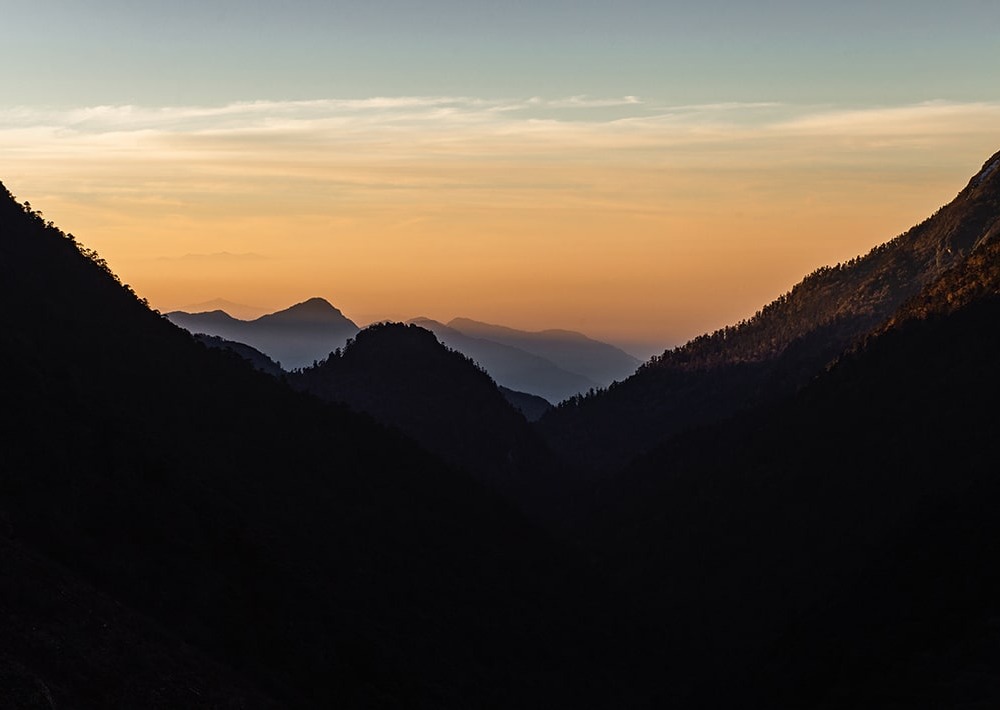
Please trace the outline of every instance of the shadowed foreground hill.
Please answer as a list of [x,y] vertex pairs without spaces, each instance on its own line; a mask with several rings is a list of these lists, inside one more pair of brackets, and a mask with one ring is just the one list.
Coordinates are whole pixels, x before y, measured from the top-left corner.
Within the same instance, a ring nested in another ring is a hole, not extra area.
[[605,487],[602,509],[591,532],[602,566],[618,579],[620,593],[651,613],[649,619],[666,641],[656,654],[664,672],[659,693],[664,706],[839,708],[906,708],[997,707],[1000,702],[1000,482],[996,442],[1000,393],[1000,283],[996,232],[962,266],[906,303],[892,324],[788,401],[683,434],[643,457]]
[[765,307],[751,319],[698,338],[647,362],[634,376],[592,397],[575,397],[541,419],[541,430],[555,450],[582,465],[597,469],[613,469],[687,426],[717,420],[741,409],[794,392],[861,339],[887,322],[904,303],[969,258],[974,258],[1000,226],[1000,156],[995,154],[950,204],[904,234],[847,263],[818,269],[786,294]]
[[413,324],[381,323],[363,329],[343,351],[339,350],[317,366],[288,376],[291,385],[335,402],[342,402],[406,433],[433,453],[464,470],[525,507],[549,518],[551,511],[539,509],[544,499],[561,497],[573,482],[559,475],[559,466],[523,416],[510,404],[490,376],[466,356],[442,345],[432,332]]
[[0,369],[5,378],[0,424],[0,524],[9,542],[0,545],[0,566],[24,573],[1,593],[0,677],[15,677],[26,697],[51,695],[54,707],[259,707],[269,698],[283,707],[489,707],[552,706],[599,698],[600,679],[587,655],[602,644],[577,600],[581,589],[553,546],[494,497],[403,438],[358,415],[295,392],[224,351],[208,349],[149,309],[92,254],[0,190]]

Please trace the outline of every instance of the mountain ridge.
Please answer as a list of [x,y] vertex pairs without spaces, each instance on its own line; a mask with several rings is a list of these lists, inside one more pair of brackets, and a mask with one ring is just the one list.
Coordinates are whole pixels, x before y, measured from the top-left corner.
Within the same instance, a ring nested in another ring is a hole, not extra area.
[[202,313],[170,312],[165,315],[172,322],[195,334],[202,333],[245,344],[258,350],[277,362],[286,370],[308,366],[344,344],[358,332],[358,326],[324,298],[314,297],[284,309],[249,320],[238,319],[221,310]]
[[582,376],[600,386],[606,386],[614,381],[622,379],[634,373],[641,361],[613,345],[597,340],[575,331],[559,329],[550,329],[538,331],[526,331],[464,318],[454,318],[446,325],[466,335],[516,347],[548,360],[565,370]]
[[[672,436],[602,485],[598,509],[586,534],[623,595],[651,612],[650,623],[676,642],[658,661],[669,670],[662,693],[682,707],[967,707],[972,700],[987,708],[1000,699],[1000,676],[995,671],[1000,639],[991,625],[997,616],[1000,581],[994,567],[1000,534],[994,512],[1000,501],[993,445],[1000,380],[994,364],[1000,355],[1000,296],[988,295],[952,310],[908,319],[871,337],[790,397]],[[724,687],[716,682],[719,665],[734,669]]]
[[222,298],[215,298],[208,301],[185,305],[171,310],[189,313],[200,313],[221,310],[235,318],[243,320],[252,320],[267,313],[266,309],[254,306],[235,302]]
[[791,393],[880,326],[930,284],[970,257],[987,235],[996,233],[1000,195],[1000,172],[989,169],[1000,157],[1000,152],[989,159],[957,196],[927,219],[902,234],[845,263],[816,269],[790,290],[758,311],[753,317],[696,338],[642,364],[635,375],[592,396],[575,397],[544,416],[538,424],[553,448],[581,465],[607,469],[617,468],[682,428],[720,419],[773,397]]
[[345,321],[357,327],[351,320],[346,318],[341,310],[337,308],[324,298],[320,297],[312,297],[306,300],[284,309],[255,318],[249,322],[260,323],[266,322],[273,323],[280,323],[285,322],[292,323],[324,321],[325,320],[339,324]]

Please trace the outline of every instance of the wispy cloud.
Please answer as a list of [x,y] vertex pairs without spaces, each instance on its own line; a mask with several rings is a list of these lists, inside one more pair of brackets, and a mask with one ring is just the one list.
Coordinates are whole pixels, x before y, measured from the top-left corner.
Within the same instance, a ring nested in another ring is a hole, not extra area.
[[256,101],[204,107],[95,106],[72,109],[19,108],[0,112],[0,149],[9,175],[27,175],[80,210],[151,210],[188,230],[209,214],[234,213],[227,230],[256,229],[252,222],[262,209],[291,209],[319,220],[357,219],[355,211],[331,214],[334,205],[407,210],[395,223],[463,209],[522,209],[534,203],[574,210],[584,207],[652,214],[679,203],[678,195],[691,195],[691,205],[711,194],[725,194],[726,176],[738,176],[741,191],[762,182],[764,173],[782,174],[775,184],[843,173],[864,169],[900,174],[929,154],[963,165],[967,155],[993,152],[1000,120],[1000,103],[931,102],[901,106],[853,108],[739,101],[675,106],[634,96],[489,99],[447,96],[415,96],[299,101]]
[[473,122],[494,118],[499,114],[517,112],[533,114],[560,111],[633,106],[643,105],[637,97],[603,98],[576,96],[559,99],[506,99],[489,100],[465,97],[375,97],[363,99],[328,99],[293,101],[265,101],[239,102],[218,106],[180,106],[150,107],[130,105],[109,105],[63,109],[24,107],[0,110],[0,129],[32,128],[43,126],[82,133],[157,130],[167,131],[230,130],[287,126],[303,122],[324,121],[344,125],[393,124],[434,120]]
[[850,109],[822,106],[793,106],[769,102],[736,102],[673,106],[647,102],[635,96],[609,97],[575,96],[549,99],[540,98],[487,100],[463,97],[376,97],[365,99],[337,99],[242,102],[213,107],[98,106],[64,110],[25,107],[0,111],[0,148],[18,153],[59,151],[71,156],[86,149],[139,150],[172,149],[267,150],[271,147],[350,145],[352,154],[370,150],[374,159],[391,147],[396,154],[414,154],[423,148],[446,147],[460,154],[462,144],[474,154],[522,138],[530,148],[543,138],[550,148],[571,148],[574,144],[603,145],[610,149],[641,145],[657,148],[702,143],[706,140],[735,142],[758,139],[890,135],[911,137],[925,134],[930,137],[990,129],[1000,117],[1000,103],[933,102],[902,106]]
[[975,102],[961,103],[935,101],[911,105],[847,110],[841,109],[821,109],[795,116],[771,126],[771,131],[793,135],[867,136],[891,134],[900,135],[950,135],[956,132],[967,132],[988,129],[995,131],[1000,124],[1000,103]]
[[[215,106],[99,106],[62,109],[27,107],[0,111],[0,178],[65,228],[95,247],[152,297],[178,304],[222,292],[259,303],[265,291],[289,299],[335,286],[347,293],[424,293],[425,303],[440,303],[492,283],[483,307],[518,297],[532,312],[543,302],[591,303],[594,312],[619,297],[615,318],[639,304],[680,304],[720,298],[720,279],[733,284],[758,283],[760,300],[810,268],[860,253],[931,213],[997,148],[1000,103],[933,102],[885,107],[801,106],[768,102],[677,104],[635,96],[500,97],[419,96],[244,102]],[[607,274],[614,293],[593,288],[595,273]],[[387,294],[378,308],[396,308]],[[678,305],[673,319],[686,318]]]

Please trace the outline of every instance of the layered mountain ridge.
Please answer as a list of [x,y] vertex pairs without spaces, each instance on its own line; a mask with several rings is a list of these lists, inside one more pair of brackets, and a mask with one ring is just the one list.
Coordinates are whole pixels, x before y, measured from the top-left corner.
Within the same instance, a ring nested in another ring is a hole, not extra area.
[[[503,386],[513,391],[542,397],[550,403],[609,384],[634,372],[640,361],[617,348],[573,331],[555,330],[528,332],[462,318],[453,319],[448,325],[426,318],[414,318],[409,321],[434,332],[442,342],[472,358]],[[250,320],[241,320],[220,309],[197,313],[173,311],[166,314],[171,321],[194,334],[203,334],[252,347],[273,359],[286,371],[308,367],[323,360],[357,334],[359,327],[325,299],[314,297],[287,309]],[[542,415],[541,403],[530,403],[527,408],[534,418]]]
[[202,313],[170,312],[165,315],[173,322],[195,334],[204,333],[251,346],[275,360],[286,370],[308,366],[345,344],[347,340],[358,332],[359,328],[338,309],[323,298],[312,298],[285,309],[247,321],[236,319],[221,309]]
[[595,340],[579,332],[560,329],[549,329],[541,331],[526,331],[464,318],[454,318],[446,326],[468,336],[500,343],[520,349],[553,362],[561,368],[584,377],[598,386],[604,386],[633,374],[640,363],[637,358],[608,343]]

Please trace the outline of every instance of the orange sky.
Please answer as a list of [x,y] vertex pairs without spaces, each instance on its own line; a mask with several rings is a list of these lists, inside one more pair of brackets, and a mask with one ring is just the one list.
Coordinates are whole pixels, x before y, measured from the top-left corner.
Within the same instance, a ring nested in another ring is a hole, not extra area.
[[[642,356],[748,315],[818,266],[848,259],[908,228],[951,199],[1000,145],[1000,105],[939,103],[852,111],[760,104],[649,108],[631,96],[588,107],[558,106],[541,118],[518,105],[458,99],[426,99],[238,104],[205,109],[112,107],[1,117],[0,150],[6,187],[105,257],[118,274],[161,311],[220,297],[273,310],[313,296],[324,296],[361,324],[380,319],[469,317],[528,329],[567,327],[628,346]],[[609,116],[573,113],[604,106],[621,109]]]

